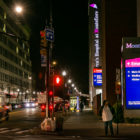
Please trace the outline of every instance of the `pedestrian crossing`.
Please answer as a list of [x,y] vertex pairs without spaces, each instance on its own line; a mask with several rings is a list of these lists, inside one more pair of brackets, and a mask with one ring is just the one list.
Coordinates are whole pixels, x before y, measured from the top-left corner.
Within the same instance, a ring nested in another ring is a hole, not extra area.
[[20,135],[28,133],[30,133],[31,129],[27,129],[15,128],[10,129],[12,128],[0,128],[0,135]]

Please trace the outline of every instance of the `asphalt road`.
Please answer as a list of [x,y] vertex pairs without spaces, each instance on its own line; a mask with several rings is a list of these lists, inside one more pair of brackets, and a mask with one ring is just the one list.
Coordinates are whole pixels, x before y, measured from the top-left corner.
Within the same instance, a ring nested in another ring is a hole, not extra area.
[[39,126],[45,117],[45,112],[41,112],[38,108],[26,108],[28,109],[23,109],[16,111],[10,112],[10,116],[8,121],[4,121],[0,123],[0,134],[2,134],[2,130],[11,129],[9,130],[13,129],[13,131],[17,129],[24,130],[33,129],[31,128],[37,127]]
[[[114,134],[116,135],[113,137],[110,136],[106,137],[104,135],[104,130],[102,122],[98,120],[98,118],[91,112],[73,113],[68,116],[64,123],[64,130],[60,133],[46,133],[32,134],[30,130],[38,127],[44,119],[45,117],[45,112],[42,112],[38,109],[24,109],[15,112],[11,112],[9,121],[0,123],[0,140],[51,140],[105,140],[132,140],[139,139],[140,135],[140,127],[130,127],[126,126],[120,127],[119,132],[120,130],[119,135]],[[115,129],[114,127],[114,131],[116,131]]]

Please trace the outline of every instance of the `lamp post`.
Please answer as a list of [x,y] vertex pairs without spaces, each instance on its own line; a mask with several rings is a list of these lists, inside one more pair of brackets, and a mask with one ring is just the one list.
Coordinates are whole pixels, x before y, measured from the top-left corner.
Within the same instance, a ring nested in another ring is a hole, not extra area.
[[71,84],[72,80],[70,79],[68,79],[68,83]]
[[[53,105],[52,110],[52,117],[54,120],[54,91],[55,93],[54,86],[54,79],[53,80],[53,85],[52,83],[53,87],[53,90],[52,88],[53,92],[53,93],[52,97],[53,95],[52,100],[52,107]],[[55,71],[55,67],[57,64],[57,62],[56,61],[52,61],[52,70],[53,74],[52,72],[53,78],[54,78]]]
[[64,77],[64,85],[63,89],[64,95],[63,94],[64,100],[64,113],[65,111],[65,83],[66,85],[65,81],[67,80],[65,80],[67,73],[64,69],[62,72],[62,76]]
[[23,10],[22,6],[18,5],[16,5],[15,10],[16,13],[20,14],[24,11]]

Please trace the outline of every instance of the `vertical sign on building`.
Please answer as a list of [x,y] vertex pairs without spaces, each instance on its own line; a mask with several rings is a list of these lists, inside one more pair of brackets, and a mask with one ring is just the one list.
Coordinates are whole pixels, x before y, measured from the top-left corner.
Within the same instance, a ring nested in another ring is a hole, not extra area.
[[89,6],[94,8],[94,20],[93,18],[94,22],[94,28],[93,32],[94,36],[94,67],[98,68],[99,66],[100,68],[100,59],[99,58],[100,54],[99,51],[100,53],[99,39],[99,13],[98,8],[96,4],[92,3],[93,4],[89,4],[91,5]]
[[94,68],[93,71],[93,85],[96,86],[102,86],[102,69],[96,68]]

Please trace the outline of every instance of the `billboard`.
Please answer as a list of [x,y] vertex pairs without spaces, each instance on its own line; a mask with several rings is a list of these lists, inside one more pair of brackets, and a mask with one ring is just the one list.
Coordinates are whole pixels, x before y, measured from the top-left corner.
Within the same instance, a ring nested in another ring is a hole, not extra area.
[[96,68],[94,68],[93,71],[93,85],[96,86],[102,86],[102,69]]
[[129,59],[125,60],[125,81],[126,85],[125,83],[126,95],[126,109],[140,109],[140,58],[136,58],[132,59]]

